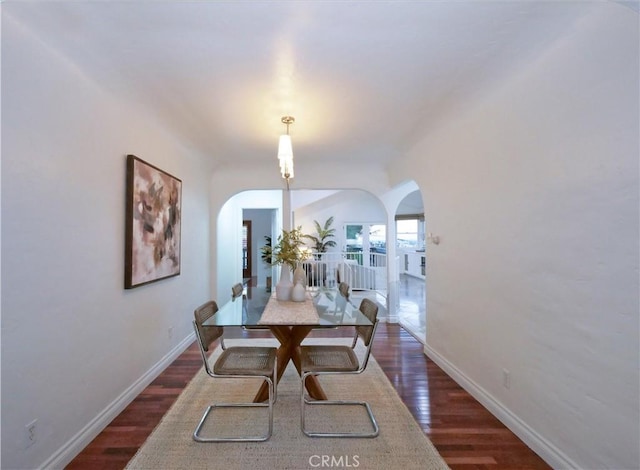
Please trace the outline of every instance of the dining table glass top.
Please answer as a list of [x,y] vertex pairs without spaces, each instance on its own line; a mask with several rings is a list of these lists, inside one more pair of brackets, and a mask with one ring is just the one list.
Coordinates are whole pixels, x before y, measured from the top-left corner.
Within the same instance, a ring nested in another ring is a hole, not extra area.
[[[355,326],[368,326],[372,325],[371,321],[350,301],[340,294],[337,289],[328,288],[307,291],[307,298],[306,302],[281,301],[277,300],[274,292],[270,297],[266,306],[259,306],[251,305],[251,300],[244,297],[238,297],[220,306],[218,312],[202,324],[206,326],[263,326],[286,325],[306,325],[318,327]],[[299,311],[308,309],[315,310],[316,315],[311,317],[307,315],[302,316]]]

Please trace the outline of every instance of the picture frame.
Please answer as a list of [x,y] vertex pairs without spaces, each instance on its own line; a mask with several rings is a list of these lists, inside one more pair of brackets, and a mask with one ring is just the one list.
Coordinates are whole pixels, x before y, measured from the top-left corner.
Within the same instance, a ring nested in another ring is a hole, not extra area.
[[127,155],[126,165],[125,258],[125,289],[130,289],[175,276],[180,275],[181,258],[182,180],[133,155]]

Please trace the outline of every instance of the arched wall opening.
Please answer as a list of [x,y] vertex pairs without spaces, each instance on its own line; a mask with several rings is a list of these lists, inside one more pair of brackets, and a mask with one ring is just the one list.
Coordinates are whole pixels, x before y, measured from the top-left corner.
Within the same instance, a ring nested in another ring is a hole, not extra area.
[[423,198],[422,193],[419,189],[415,189],[406,195],[397,206],[395,213],[396,239],[396,251],[399,259],[398,278],[397,284],[398,300],[397,314],[399,323],[416,338],[424,344],[426,343],[426,264],[427,260],[425,218]]
[[[213,297],[224,301],[231,292],[231,287],[242,279],[242,264],[243,239],[242,228],[243,220],[250,220],[252,229],[252,278],[253,285],[266,288],[268,276],[272,285],[277,282],[278,270],[272,269],[261,260],[260,249],[265,243],[265,236],[270,236],[274,241],[283,228],[283,190],[253,190],[241,192],[230,197],[222,206],[216,217],[216,233],[214,239],[215,263],[212,268],[213,275],[212,292]],[[335,247],[328,248],[327,253],[337,253],[345,250],[347,243],[345,227],[357,225],[366,226],[383,226],[385,230],[384,246],[388,244],[386,229],[389,217],[385,204],[375,195],[365,190],[357,189],[325,190],[303,190],[291,189],[292,227],[302,227],[302,231],[307,234],[316,234],[315,221],[323,226],[329,218],[333,218],[333,223]],[[388,270],[385,262],[384,269],[384,285],[379,289],[381,293],[377,300],[387,311]]]

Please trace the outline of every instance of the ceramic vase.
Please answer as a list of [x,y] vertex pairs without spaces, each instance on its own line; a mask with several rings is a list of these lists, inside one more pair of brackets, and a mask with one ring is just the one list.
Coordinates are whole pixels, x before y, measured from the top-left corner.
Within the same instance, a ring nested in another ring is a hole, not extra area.
[[304,285],[299,282],[295,284],[291,292],[291,300],[297,302],[304,302],[306,299],[306,289]]
[[281,267],[280,278],[276,286],[276,296],[277,300],[284,301],[290,300],[291,296],[291,292],[293,288],[293,284],[291,278],[290,269],[288,265],[284,264]]
[[306,287],[306,272],[303,267],[301,263],[298,263],[298,264],[293,274],[293,282],[294,286],[299,283],[303,285],[303,287]]

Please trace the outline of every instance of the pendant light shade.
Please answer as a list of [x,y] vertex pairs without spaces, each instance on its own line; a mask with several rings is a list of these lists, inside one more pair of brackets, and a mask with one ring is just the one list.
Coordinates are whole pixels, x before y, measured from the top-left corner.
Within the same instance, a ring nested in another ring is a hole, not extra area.
[[296,121],[292,116],[284,116],[281,120],[287,127],[287,132],[285,135],[281,135],[279,139],[278,152],[278,156],[281,174],[287,183],[287,188],[289,185],[289,179],[294,177],[293,155],[291,138],[289,134],[289,125]]
[[290,136],[288,135],[281,135],[279,139],[278,153],[278,157],[280,166],[280,170],[283,178],[288,179],[294,177],[293,156],[292,148],[292,144]]

